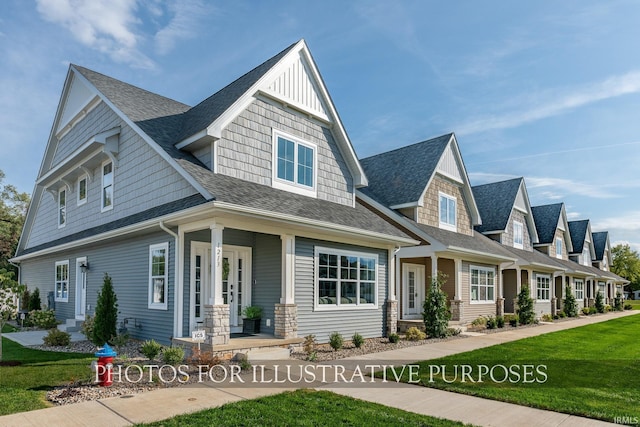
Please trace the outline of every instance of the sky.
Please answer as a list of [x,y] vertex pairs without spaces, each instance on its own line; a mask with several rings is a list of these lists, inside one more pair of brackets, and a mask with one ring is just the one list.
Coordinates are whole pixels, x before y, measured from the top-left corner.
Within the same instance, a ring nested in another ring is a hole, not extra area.
[[472,185],[524,176],[532,205],[565,202],[569,220],[590,219],[593,231],[609,230],[612,244],[625,242],[640,251],[640,120],[639,114],[640,96],[640,1],[525,1],[325,1],[85,0],[1,0],[0,9],[0,169],[6,173],[5,183],[15,184],[20,191],[32,192],[70,62],[77,64],[193,106],[302,37],[306,40],[354,147],[361,158],[455,131]]

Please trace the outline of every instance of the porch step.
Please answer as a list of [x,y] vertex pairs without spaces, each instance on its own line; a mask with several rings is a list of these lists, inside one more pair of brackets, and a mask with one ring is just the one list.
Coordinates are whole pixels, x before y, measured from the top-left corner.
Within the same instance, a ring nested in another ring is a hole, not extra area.
[[290,357],[290,351],[288,348],[274,347],[270,347],[268,348],[261,348],[249,350],[247,353],[247,359],[249,362],[256,361],[279,360],[288,360]]
[[79,332],[84,321],[75,319],[66,319],[66,322],[57,326],[58,329],[62,331],[71,332]]

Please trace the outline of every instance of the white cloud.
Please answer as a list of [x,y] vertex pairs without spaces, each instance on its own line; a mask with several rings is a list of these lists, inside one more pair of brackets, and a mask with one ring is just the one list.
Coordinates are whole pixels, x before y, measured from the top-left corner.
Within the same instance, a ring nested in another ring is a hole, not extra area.
[[619,195],[612,192],[605,186],[594,185],[584,182],[561,178],[549,177],[533,177],[529,176],[525,178],[527,189],[545,189],[549,188],[551,190],[544,190],[548,195],[547,197],[551,199],[558,199],[562,198],[567,194],[572,194],[600,199],[607,199],[620,197]]
[[469,172],[468,175],[473,186],[482,184],[498,182],[507,180],[518,177],[514,175],[494,173],[478,172]]
[[[477,118],[456,128],[458,135],[478,133],[490,130],[512,128],[528,123],[559,115],[579,107],[599,101],[624,95],[640,92],[640,71],[633,71],[622,75],[612,76],[600,82],[590,84],[569,92],[558,89],[551,90],[546,93],[537,95],[545,99],[541,101],[525,102],[530,108]],[[514,106],[507,107],[511,110]]]
[[569,221],[576,220],[580,219],[582,217],[581,213],[577,212],[571,212],[567,211],[567,218]]
[[197,23],[208,10],[206,6],[199,0],[179,0],[168,4],[168,10],[174,15],[169,24],[157,32],[155,36],[156,49],[161,54],[166,54],[173,50],[177,41],[193,38],[197,35]]
[[84,45],[109,55],[115,62],[126,63],[139,68],[153,68],[154,64],[152,60],[138,50],[138,46],[142,36],[137,33],[135,27],[140,23],[135,14],[137,7],[137,0],[37,0],[37,9],[43,19],[62,26],[70,31],[74,38]]

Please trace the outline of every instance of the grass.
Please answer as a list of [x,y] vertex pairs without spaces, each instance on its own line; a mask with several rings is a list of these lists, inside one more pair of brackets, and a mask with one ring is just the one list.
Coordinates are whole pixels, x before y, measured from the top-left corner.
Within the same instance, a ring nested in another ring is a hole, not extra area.
[[151,424],[145,424],[145,426],[199,426],[203,425],[230,426],[306,426],[333,425],[362,426],[390,425],[447,427],[465,425],[460,423],[413,413],[324,391],[298,390],[293,392],[286,392],[272,396],[226,404],[220,407],[180,416]]
[[[422,385],[508,402],[610,421],[619,416],[640,417],[640,395],[637,391],[640,374],[640,344],[635,337],[640,326],[640,316],[636,315],[534,337],[429,361],[420,362],[420,381]],[[499,383],[505,376],[501,366],[521,366],[525,363],[536,367],[545,366],[546,382],[543,375],[535,372],[531,378],[540,381],[526,384],[522,380],[525,368],[518,368],[521,376],[519,382],[514,374],[509,374],[510,380]],[[495,381],[488,375],[483,376],[485,382],[477,382],[480,370],[479,365],[494,367]],[[460,365],[471,365],[473,382],[468,376],[463,383]],[[430,376],[430,370],[437,374],[437,365],[446,367],[444,381],[441,374]],[[457,380],[454,375],[456,364],[459,370]]]
[[640,300],[626,300],[625,299],[624,304],[630,304],[632,305],[634,310],[640,310]]
[[3,337],[3,361],[17,361],[22,363],[18,366],[0,366],[0,415],[39,409],[51,406],[46,400],[46,392],[56,386],[80,379],[87,379],[91,377],[90,365],[93,355],[76,353],[48,352],[26,348],[14,342]]

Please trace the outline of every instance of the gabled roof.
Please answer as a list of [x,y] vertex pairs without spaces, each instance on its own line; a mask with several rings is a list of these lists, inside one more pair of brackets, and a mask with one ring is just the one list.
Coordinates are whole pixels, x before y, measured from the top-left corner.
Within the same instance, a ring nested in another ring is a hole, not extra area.
[[459,151],[458,145],[454,134],[450,133],[438,137],[376,155],[363,159],[360,162],[367,174],[369,185],[361,189],[362,193],[393,209],[411,206],[422,206],[424,194],[436,173],[443,157],[449,148],[461,173],[462,191],[470,211],[473,225],[481,223],[480,215],[473,195],[464,163]]
[[532,268],[539,267],[548,270],[559,271],[563,271],[567,268],[559,262],[561,260],[553,258],[538,251],[537,250],[529,251],[508,246],[503,246],[503,248],[518,258],[517,263],[521,266],[527,266]]
[[602,232],[596,232],[592,233],[593,241],[595,252],[595,256],[594,261],[602,261],[604,257],[606,247],[609,240],[608,231],[604,231]]
[[473,193],[480,212],[482,217],[482,225],[476,226],[476,230],[480,232],[497,231],[505,231],[513,208],[518,191],[524,178],[515,178],[509,180],[498,182],[485,184],[472,187]]
[[572,221],[568,222],[569,230],[571,237],[573,248],[572,254],[579,254],[583,252],[583,250],[587,235],[590,229],[589,220],[579,220],[577,221]]
[[564,234],[567,253],[573,253],[573,247],[570,233],[568,227],[568,223],[564,203],[552,204],[532,207],[532,212],[539,240],[539,245],[548,245],[553,243],[556,230],[561,221],[565,230]]

